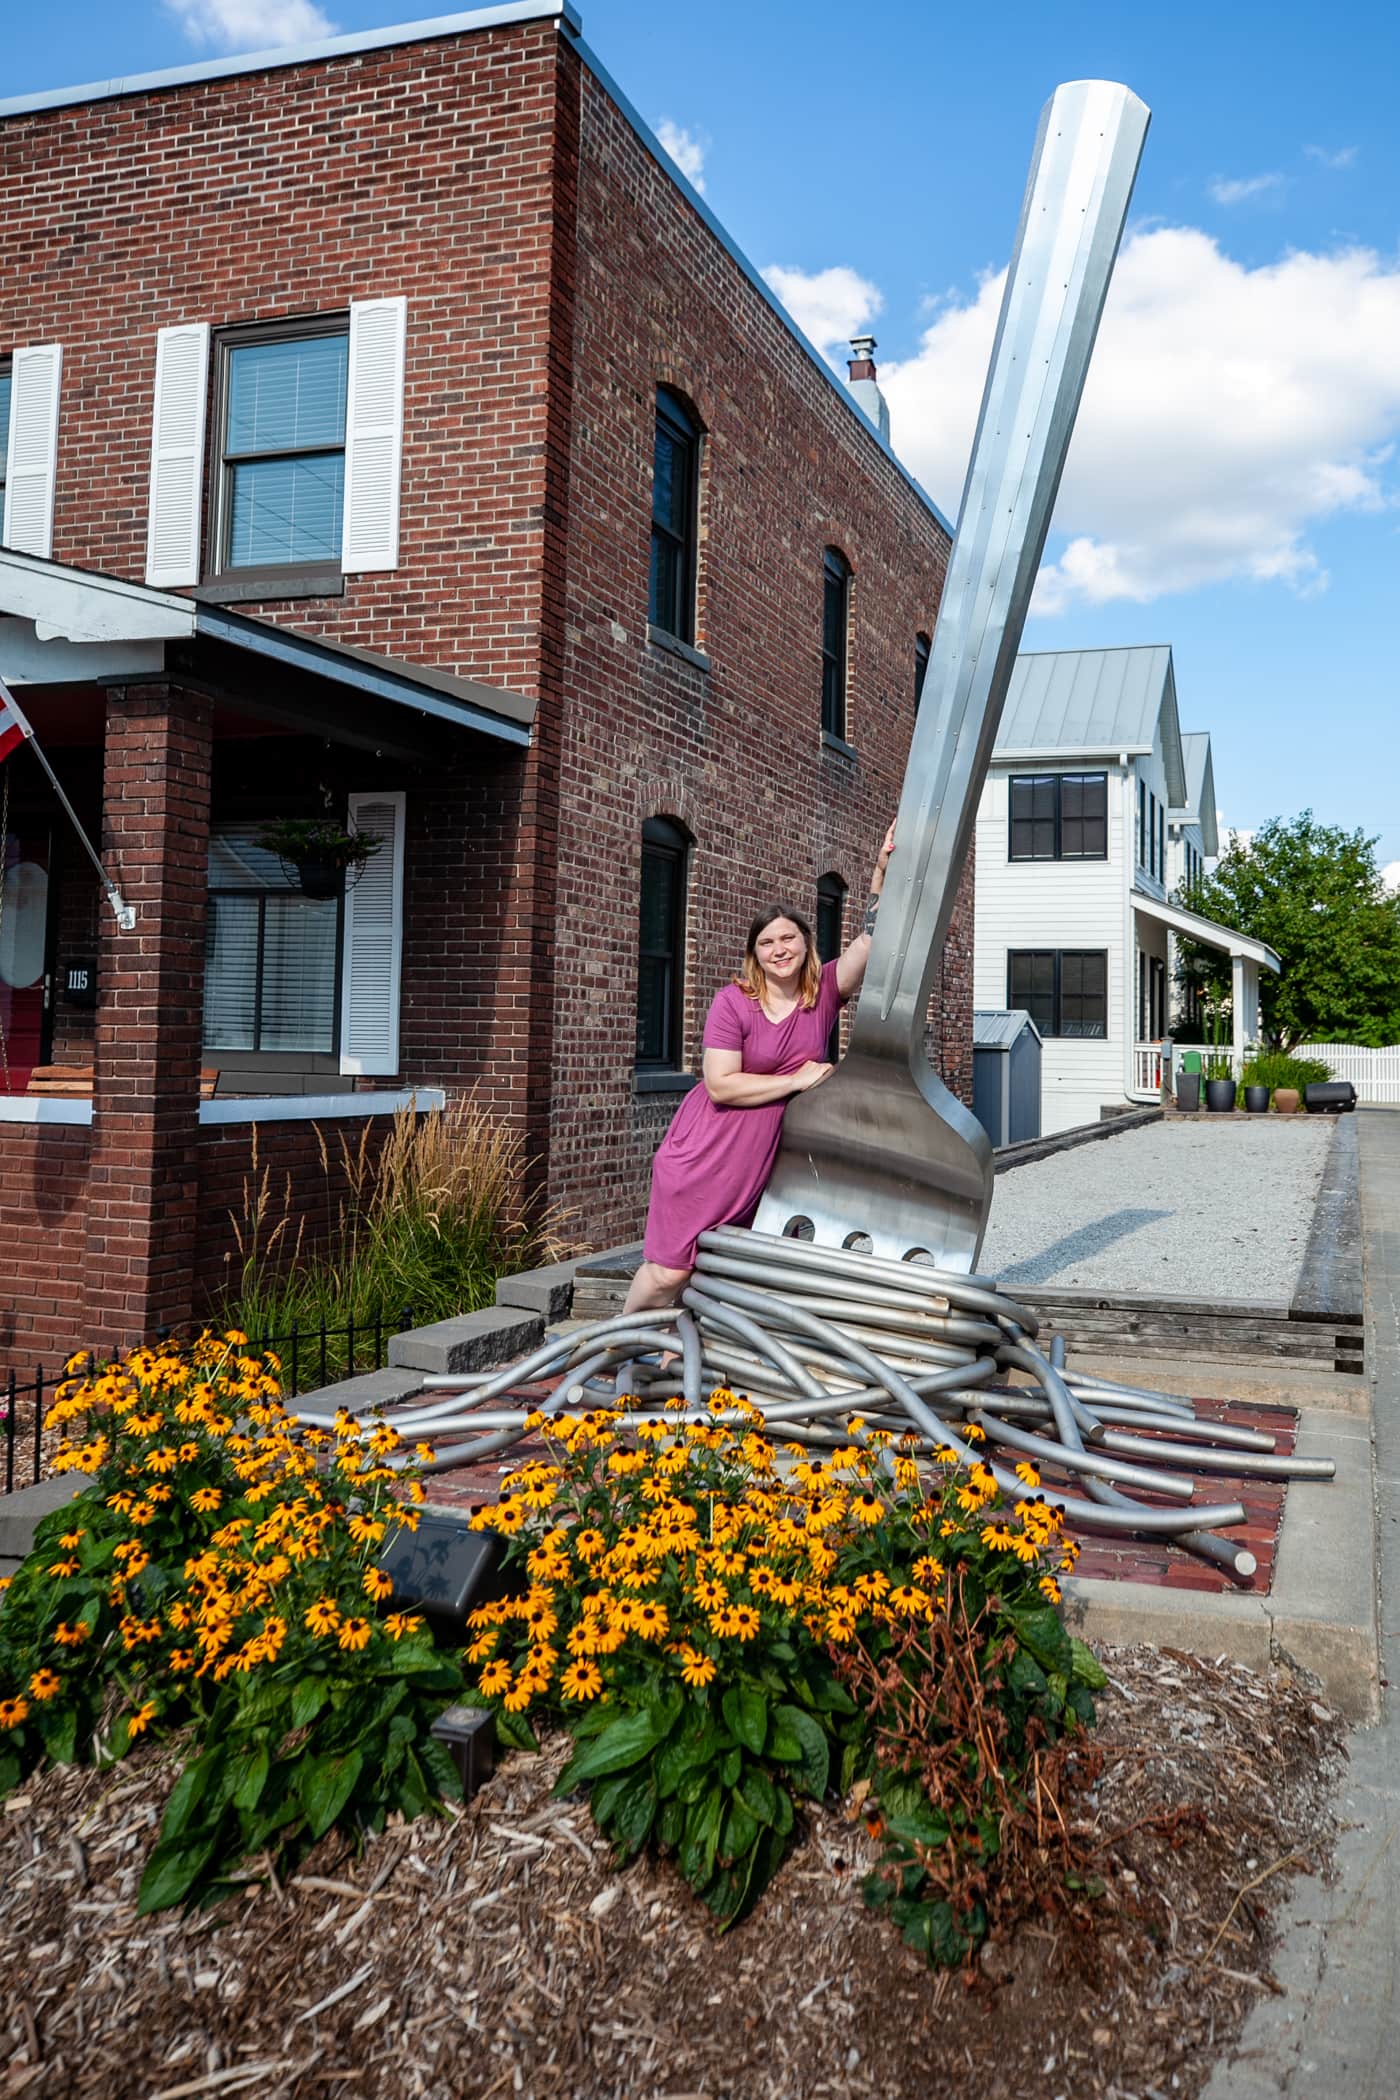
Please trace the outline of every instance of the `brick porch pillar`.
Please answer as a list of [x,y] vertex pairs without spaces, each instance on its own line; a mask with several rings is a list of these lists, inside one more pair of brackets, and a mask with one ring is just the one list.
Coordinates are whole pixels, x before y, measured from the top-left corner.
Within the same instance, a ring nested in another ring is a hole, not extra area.
[[95,1052],[94,1122],[87,1217],[86,1330],[78,1339],[109,1351],[150,1337],[155,1328],[192,1318],[198,1187],[198,1125],[212,736],[210,703],[160,684],[113,689],[108,695],[103,792],[103,860],[138,915],[134,932],[122,933],[104,907]]

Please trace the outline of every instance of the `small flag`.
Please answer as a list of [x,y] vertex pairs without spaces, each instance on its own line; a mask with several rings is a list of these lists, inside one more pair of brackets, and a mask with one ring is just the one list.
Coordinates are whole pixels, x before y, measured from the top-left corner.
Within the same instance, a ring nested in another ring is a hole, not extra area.
[[34,732],[6,686],[0,680],[0,763],[4,760],[21,741],[32,738]]

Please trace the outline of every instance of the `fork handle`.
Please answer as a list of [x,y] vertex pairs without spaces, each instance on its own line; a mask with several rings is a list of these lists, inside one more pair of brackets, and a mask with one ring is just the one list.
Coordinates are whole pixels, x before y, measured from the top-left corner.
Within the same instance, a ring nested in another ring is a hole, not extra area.
[[898,812],[899,847],[886,881],[850,1047],[922,1060],[924,1020],[1043,548],[1149,120],[1147,107],[1121,84],[1090,81],[1060,85],[1042,112],[1038,133]]

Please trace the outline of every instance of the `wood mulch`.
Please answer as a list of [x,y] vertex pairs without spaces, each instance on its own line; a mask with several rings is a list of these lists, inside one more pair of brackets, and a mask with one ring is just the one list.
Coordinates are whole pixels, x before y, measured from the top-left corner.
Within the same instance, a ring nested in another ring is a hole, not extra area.
[[6,1802],[0,1831],[0,2095],[6,2100],[191,2100],[247,2093],[266,2100],[373,2094],[385,2100],[568,2096],[568,2100],[906,2100],[978,2099],[1149,2100],[1197,2094],[1260,1994],[1271,1991],[1272,1916],[1295,1873],[1327,1868],[1343,1732],[1309,1680],[1135,1647],[1104,1653],[1112,1685],[1101,1701],[1102,1773],[1076,1811],[1106,1841],[1108,1887],[1086,1932],[1051,1918],[1031,1919],[963,1975],[931,1972],[860,1899],[874,1847],[861,1821],[822,1811],[749,1921],[722,1938],[671,1871],[647,1860],[616,1876],[583,1804],[550,1798],[563,1747],[509,1760],[462,1813],[389,1830],[358,1857],[330,1838],[284,1887],[263,1878],[207,1914],[136,1919],[133,1892],[175,1770],[172,1749],[157,1746],[111,1772],[46,1772]]

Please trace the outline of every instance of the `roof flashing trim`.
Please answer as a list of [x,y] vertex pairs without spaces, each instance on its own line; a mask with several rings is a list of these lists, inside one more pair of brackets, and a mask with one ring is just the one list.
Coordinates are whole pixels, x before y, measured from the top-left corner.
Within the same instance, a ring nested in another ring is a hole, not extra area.
[[1269,945],[1212,921],[1199,914],[1154,898],[1135,887],[1130,893],[1130,901],[1134,909],[1163,923],[1179,935],[1222,950],[1231,955],[1251,959],[1277,973],[1281,973],[1281,957]]
[[433,41],[521,22],[557,20],[575,37],[581,30],[581,18],[571,0],[503,0],[501,4],[452,15],[354,32],[312,41],[197,62],[193,64],[0,99],[0,119],[96,101],[109,100],[255,72],[287,69],[296,65],[349,56],[408,43]]

